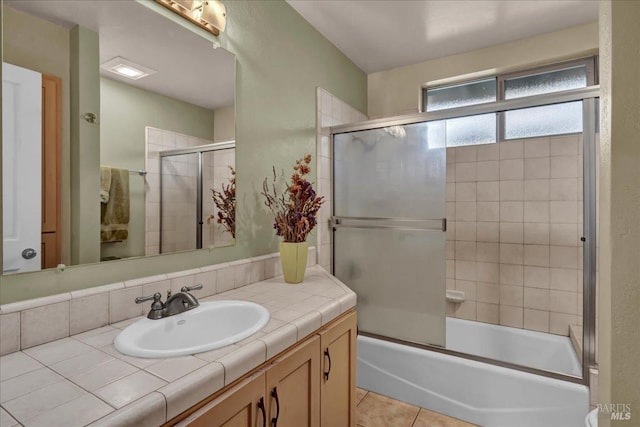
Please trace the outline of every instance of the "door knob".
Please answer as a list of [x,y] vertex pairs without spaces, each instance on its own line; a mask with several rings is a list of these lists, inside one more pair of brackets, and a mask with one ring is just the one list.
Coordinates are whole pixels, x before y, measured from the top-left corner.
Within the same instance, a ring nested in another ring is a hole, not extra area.
[[28,248],[22,251],[22,256],[23,258],[28,260],[33,258],[36,257],[37,253],[34,249],[30,248]]

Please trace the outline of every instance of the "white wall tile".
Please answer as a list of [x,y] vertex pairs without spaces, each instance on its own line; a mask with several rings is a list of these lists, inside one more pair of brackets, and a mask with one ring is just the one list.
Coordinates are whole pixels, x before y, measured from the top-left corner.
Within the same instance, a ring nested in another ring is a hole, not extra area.
[[525,308],[523,313],[524,317],[524,328],[530,330],[542,332],[549,332],[549,311],[534,310]]
[[578,177],[578,162],[576,157],[570,156],[559,156],[557,157],[551,157],[550,164],[551,168],[550,169],[551,174],[550,175],[551,178],[574,178]]
[[570,335],[569,334],[569,325],[577,323],[577,316],[569,314],[551,312],[549,313],[550,321],[550,333],[566,336]]
[[554,246],[550,246],[550,267],[569,268],[578,269],[578,248],[576,247]]
[[550,285],[550,273],[549,268],[543,267],[524,266],[524,285],[528,287],[544,288],[548,289]]
[[498,304],[478,302],[476,304],[476,320],[482,322],[494,324],[499,324],[499,316],[500,316]]
[[500,243],[524,243],[523,223],[521,222],[500,222]]
[[478,282],[477,287],[477,301],[486,303],[499,304],[500,289],[499,285],[494,283]]
[[0,355],[5,355],[20,350],[20,312],[13,312],[15,313],[4,314],[0,315]]
[[477,280],[481,282],[490,283],[498,283],[499,279],[500,264],[496,262],[477,262]]
[[142,315],[145,309],[144,304],[135,304],[135,298],[142,296],[142,287],[135,287],[122,290],[109,292],[109,323],[114,323]]
[[20,320],[21,334],[21,348],[27,348],[51,341],[69,336],[69,301],[59,303],[22,311]]
[[537,179],[549,179],[550,175],[550,161],[548,157],[542,157],[538,158],[526,158],[524,164],[524,178],[528,180]]
[[478,162],[485,161],[499,160],[500,157],[499,152],[499,144],[495,143],[496,144],[489,144],[477,145],[476,156]]
[[524,159],[509,159],[507,160],[500,160],[500,180],[524,180]]
[[484,262],[490,262],[495,263],[499,262],[499,243],[481,242],[477,242],[476,245],[477,254],[476,257],[477,261]]
[[513,201],[509,202],[500,202],[500,222],[523,222],[524,216],[524,206],[522,201]]
[[477,159],[477,146],[464,146],[455,148],[456,154],[456,162],[458,163],[471,162],[475,162]]
[[564,136],[550,138],[550,156],[578,156],[578,139],[577,135],[570,135]]
[[548,289],[536,288],[524,287],[524,307],[529,309],[544,310],[548,311],[549,309],[550,292]]
[[524,141],[524,155],[526,158],[537,157],[548,157],[550,154],[550,147],[549,138],[532,138]]
[[499,201],[499,181],[491,181],[487,182],[477,182],[477,201]]
[[466,163],[456,163],[455,176],[455,182],[475,182],[477,178],[477,162],[468,162]]
[[578,269],[562,268],[550,268],[550,288],[554,290],[558,290],[574,292],[578,291]]
[[520,201],[524,200],[524,182],[521,180],[515,180],[511,181],[500,181],[500,201]]
[[476,221],[456,221],[456,240],[461,241],[476,242]]
[[476,182],[468,183],[458,182],[455,186],[455,200],[461,202],[467,201],[471,201],[476,202]]
[[568,314],[577,314],[577,292],[569,292],[553,290],[550,290],[549,310],[553,312]]
[[518,265],[500,264],[500,284],[519,286],[523,285],[523,265]]
[[477,181],[497,181],[499,178],[499,162],[496,160],[492,161],[487,161],[477,162]]
[[522,328],[523,326],[523,311],[522,307],[516,307],[500,304],[500,325]]
[[472,242],[458,241],[455,244],[455,257],[456,261],[476,261],[476,245],[475,241]]
[[522,265],[524,260],[524,248],[522,244],[512,244],[500,243],[500,262],[504,264],[518,264]]
[[[477,225],[476,237],[478,242],[499,242],[499,222],[497,222],[498,218],[497,217],[495,222],[478,222]],[[496,208],[500,206],[496,204]]]
[[528,244],[524,246],[524,264],[528,266],[549,267],[549,245],[532,245]]
[[109,294],[106,293],[74,299],[70,300],[70,334],[73,335],[107,325],[109,322]]
[[524,243],[527,244],[545,245],[549,245],[550,236],[549,225],[548,223],[524,223]]
[[514,140],[512,141],[506,141],[499,143],[499,151],[500,159],[519,159],[523,158],[524,154],[523,147],[523,142],[518,140]]

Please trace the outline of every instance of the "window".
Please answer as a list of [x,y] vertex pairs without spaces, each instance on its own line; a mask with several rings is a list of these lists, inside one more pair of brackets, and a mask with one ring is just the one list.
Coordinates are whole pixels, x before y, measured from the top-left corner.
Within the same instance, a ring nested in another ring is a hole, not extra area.
[[[595,70],[596,57],[588,58],[490,78],[441,87],[422,88],[423,111],[431,112],[445,109],[555,92],[596,85]],[[455,146],[492,143],[500,139],[505,140],[582,132],[582,101],[573,102],[508,111],[498,115],[494,113],[446,120],[446,146]]]

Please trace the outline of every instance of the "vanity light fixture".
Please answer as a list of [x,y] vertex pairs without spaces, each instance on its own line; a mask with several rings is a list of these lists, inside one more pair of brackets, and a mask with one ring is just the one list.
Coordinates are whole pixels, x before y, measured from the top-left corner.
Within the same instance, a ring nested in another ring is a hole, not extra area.
[[225,30],[226,24],[226,6],[219,0],[155,0],[156,2],[200,27],[216,36]]
[[116,57],[100,65],[101,68],[115,74],[129,79],[136,80],[156,73],[157,71],[140,65],[120,57]]

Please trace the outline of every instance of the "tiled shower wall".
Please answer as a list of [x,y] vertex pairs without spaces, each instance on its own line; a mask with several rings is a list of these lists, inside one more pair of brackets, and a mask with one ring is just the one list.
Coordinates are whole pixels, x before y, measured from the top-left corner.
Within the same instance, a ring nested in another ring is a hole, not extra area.
[[331,170],[332,156],[330,140],[330,127],[349,123],[353,123],[367,120],[367,116],[325,90],[317,87],[317,150],[316,154],[317,176],[316,187],[318,194],[325,197],[325,202],[320,210],[317,236],[318,264],[327,270],[331,272],[331,231],[328,224],[332,211],[332,201]]
[[569,324],[582,324],[582,186],[582,152],[581,135],[573,135],[507,141],[494,144],[447,148],[447,288],[464,291],[467,299],[461,304],[446,303],[449,316],[563,335],[567,335]]
[[[195,225],[196,209],[197,154],[167,157],[163,162],[163,180],[162,197],[167,201],[162,221],[162,253],[194,249],[196,245]],[[213,143],[213,141],[155,128],[147,127],[146,132],[147,149],[146,174],[146,214],[145,255],[160,254],[160,179],[161,165],[159,151],[191,147]],[[227,180],[230,175],[227,164],[234,165],[235,157],[234,150],[225,150],[214,154],[210,153],[203,158],[203,215],[205,219],[211,214],[215,214],[210,188],[220,188],[222,182]],[[205,224],[203,234],[203,247],[228,244],[231,238],[228,233],[222,233],[217,223]]]

